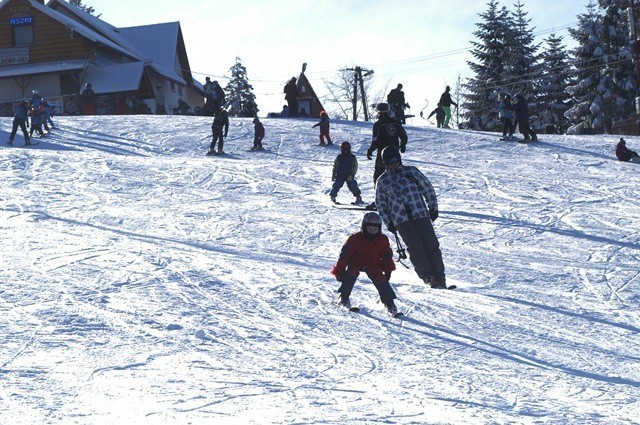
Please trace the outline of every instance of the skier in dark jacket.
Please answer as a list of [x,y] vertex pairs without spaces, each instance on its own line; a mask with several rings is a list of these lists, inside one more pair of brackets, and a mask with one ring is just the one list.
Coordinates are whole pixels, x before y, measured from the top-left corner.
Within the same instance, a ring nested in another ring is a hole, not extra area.
[[25,141],[25,145],[31,145],[30,139],[29,135],[27,131],[28,119],[28,100],[22,100],[16,108],[13,123],[12,131],[8,143],[12,145],[19,126],[22,131]]
[[[212,142],[210,146],[208,154],[211,155],[220,154],[224,154],[223,148],[224,138],[226,138],[228,133],[229,121],[228,114],[226,110],[223,108],[218,111],[214,117],[212,125]],[[218,148],[216,153],[216,144],[218,141]]]
[[260,121],[258,117],[253,118],[254,128],[254,144],[252,150],[263,150],[262,141],[265,136],[265,129],[263,125]]
[[619,161],[629,162],[640,163],[640,156],[636,152],[631,150],[626,147],[626,141],[621,137],[619,142],[616,147],[616,155]]
[[515,123],[519,126],[519,130],[521,134],[523,134],[525,140],[537,141],[537,136],[535,132],[529,127],[529,116],[528,105],[526,100],[522,94],[518,93],[515,97],[517,102],[512,106],[514,113],[514,119]]
[[296,117],[298,113],[298,105],[300,97],[300,94],[297,87],[297,80],[294,76],[284,87],[285,99],[288,104],[288,117]]
[[[320,141],[320,145],[324,146],[325,145],[332,145],[333,143],[330,136],[330,124],[328,114],[324,111],[320,111],[320,117],[321,121],[311,127],[313,128],[320,126],[320,136],[319,134]],[[325,136],[327,140],[327,143],[324,142]]]
[[355,203],[362,204],[361,192],[358,186],[355,176],[357,172],[358,166],[357,158],[351,152],[351,144],[346,141],[340,145],[341,152],[334,161],[332,176],[333,186],[330,192],[330,197],[332,202],[336,202],[336,198],[339,191],[346,182],[348,188],[356,198]]
[[387,169],[378,180],[376,188],[376,204],[379,212],[388,229],[392,233],[399,232],[406,245],[414,268],[420,279],[433,288],[447,288],[445,280],[445,271],[438,239],[433,228],[432,222],[438,218],[438,205],[435,191],[429,179],[416,167],[402,165],[400,153],[396,147],[388,146],[381,154]]
[[380,299],[391,314],[397,314],[397,309],[394,302],[396,295],[389,283],[392,271],[396,269],[388,237],[380,232],[382,221],[376,212],[367,212],[364,217],[361,226],[361,231],[350,236],[342,248],[339,258],[331,272],[341,284],[338,290],[340,297],[339,303],[347,308],[351,307],[349,298],[355,283],[361,271],[364,271],[371,280],[379,293]]
[[443,128],[450,128],[449,123],[451,119],[451,105],[458,106],[457,103],[453,102],[450,93],[450,86],[446,86],[445,92],[441,96],[439,103],[440,103],[444,111],[446,116],[443,124]]
[[514,115],[513,108],[511,101],[511,95],[504,93],[502,95],[502,99],[498,108],[499,117],[503,124],[503,139],[513,139],[514,128],[512,120]]
[[373,152],[377,150],[375,169],[373,178],[374,184],[380,175],[385,171],[385,167],[381,157],[382,150],[388,146],[394,146],[400,148],[401,152],[405,152],[408,139],[407,134],[401,124],[397,119],[390,117],[388,104],[384,103],[379,103],[376,107],[378,115],[378,119],[373,126],[373,136],[371,145],[367,152],[367,158],[371,161]]
[[398,84],[396,88],[390,91],[387,97],[387,101],[390,107],[396,118],[403,124],[405,124],[405,114],[404,112],[405,108],[409,107],[405,100],[405,96],[402,90],[403,86],[402,84]]
[[442,107],[441,103],[438,103],[437,108],[432,111],[427,118],[428,119],[432,117],[434,115],[436,115],[436,120],[437,126],[438,128],[442,128],[446,117],[446,113]]

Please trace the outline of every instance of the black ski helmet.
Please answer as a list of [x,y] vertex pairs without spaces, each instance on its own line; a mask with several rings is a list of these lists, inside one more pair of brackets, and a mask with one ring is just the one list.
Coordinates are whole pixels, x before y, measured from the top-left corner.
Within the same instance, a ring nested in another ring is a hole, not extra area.
[[365,227],[371,226],[375,226],[378,228],[378,232],[376,234],[380,233],[381,228],[382,224],[382,220],[378,213],[374,212],[367,212],[364,216],[362,222],[361,228],[364,234],[369,234]]
[[341,152],[347,153],[351,152],[351,144],[347,141],[343,141],[340,146]]
[[387,146],[382,150],[381,154],[381,158],[386,167],[395,163],[401,163],[401,156],[398,147],[394,146]]
[[376,110],[378,114],[385,114],[389,113],[389,107],[388,103],[387,103],[381,102],[383,103],[378,103],[376,106]]

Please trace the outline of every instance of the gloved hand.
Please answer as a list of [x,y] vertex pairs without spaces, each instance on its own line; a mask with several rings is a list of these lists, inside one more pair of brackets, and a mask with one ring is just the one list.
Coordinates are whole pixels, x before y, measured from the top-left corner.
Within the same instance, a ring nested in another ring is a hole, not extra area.
[[367,158],[368,160],[372,160],[372,158],[373,150],[369,149],[367,152]]
[[400,147],[400,151],[401,153],[405,153],[406,151],[406,144],[402,144]]
[[384,273],[386,281],[389,282],[390,282],[392,272],[391,271],[387,271],[389,272]]
[[432,222],[436,220],[437,219],[439,214],[437,210],[434,210],[430,211],[430,217]]
[[392,233],[396,233],[397,231],[396,227],[391,222],[387,227],[388,231]]
[[342,277],[342,273],[340,273],[336,272],[335,275],[336,280],[340,282],[341,282]]
[[354,176],[353,175],[349,175],[346,177],[346,181],[352,181],[354,180]]

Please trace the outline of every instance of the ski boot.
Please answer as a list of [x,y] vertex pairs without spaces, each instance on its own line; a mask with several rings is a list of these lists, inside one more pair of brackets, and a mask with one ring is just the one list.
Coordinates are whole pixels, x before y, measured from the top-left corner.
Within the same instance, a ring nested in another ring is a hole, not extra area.
[[392,299],[390,302],[384,303],[385,307],[389,313],[390,314],[394,316],[398,313],[397,307],[396,306]]
[[355,204],[360,205],[364,204],[364,201],[363,201],[361,196],[359,195],[357,196],[356,197]]
[[351,305],[349,297],[347,297],[341,296],[338,302],[338,304],[348,309],[352,308],[351,307]]
[[336,196],[331,196],[330,198],[333,203],[337,203],[337,199]]

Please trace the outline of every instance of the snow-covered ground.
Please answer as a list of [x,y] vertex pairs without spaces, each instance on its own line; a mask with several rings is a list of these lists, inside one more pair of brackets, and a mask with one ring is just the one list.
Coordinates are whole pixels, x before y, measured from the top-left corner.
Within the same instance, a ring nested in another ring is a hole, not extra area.
[[[410,139],[404,163],[418,166],[431,180],[439,196],[440,218],[435,222],[450,283],[459,285],[456,291],[429,290],[412,271],[399,264],[392,281],[405,320],[389,319],[366,277],[359,280],[351,299],[364,313],[352,314],[335,305],[338,284],[328,273],[348,235],[358,230],[363,213],[332,208],[328,199],[331,169],[338,147],[317,147],[316,120],[265,120],[267,152],[251,152],[253,129],[250,119],[232,119],[225,157],[206,157],[211,119],[196,117],[55,117],[59,127],[33,148],[21,148],[22,136],[16,136],[16,147],[5,146],[12,119],[0,118],[0,229],[0,424],[155,424],[290,423],[507,424],[630,424],[640,419],[640,166],[614,160],[615,136],[543,136],[538,144],[501,143],[495,134],[407,126]],[[358,177],[365,200],[373,200],[373,164],[365,155],[371,136],[370,123],[333,122],[332,133],[335,142],[350,141],[361,165]],[[640,138],[628,137],[628,147],[640,149]],[[345,186],[338,198],[352,200]]]

